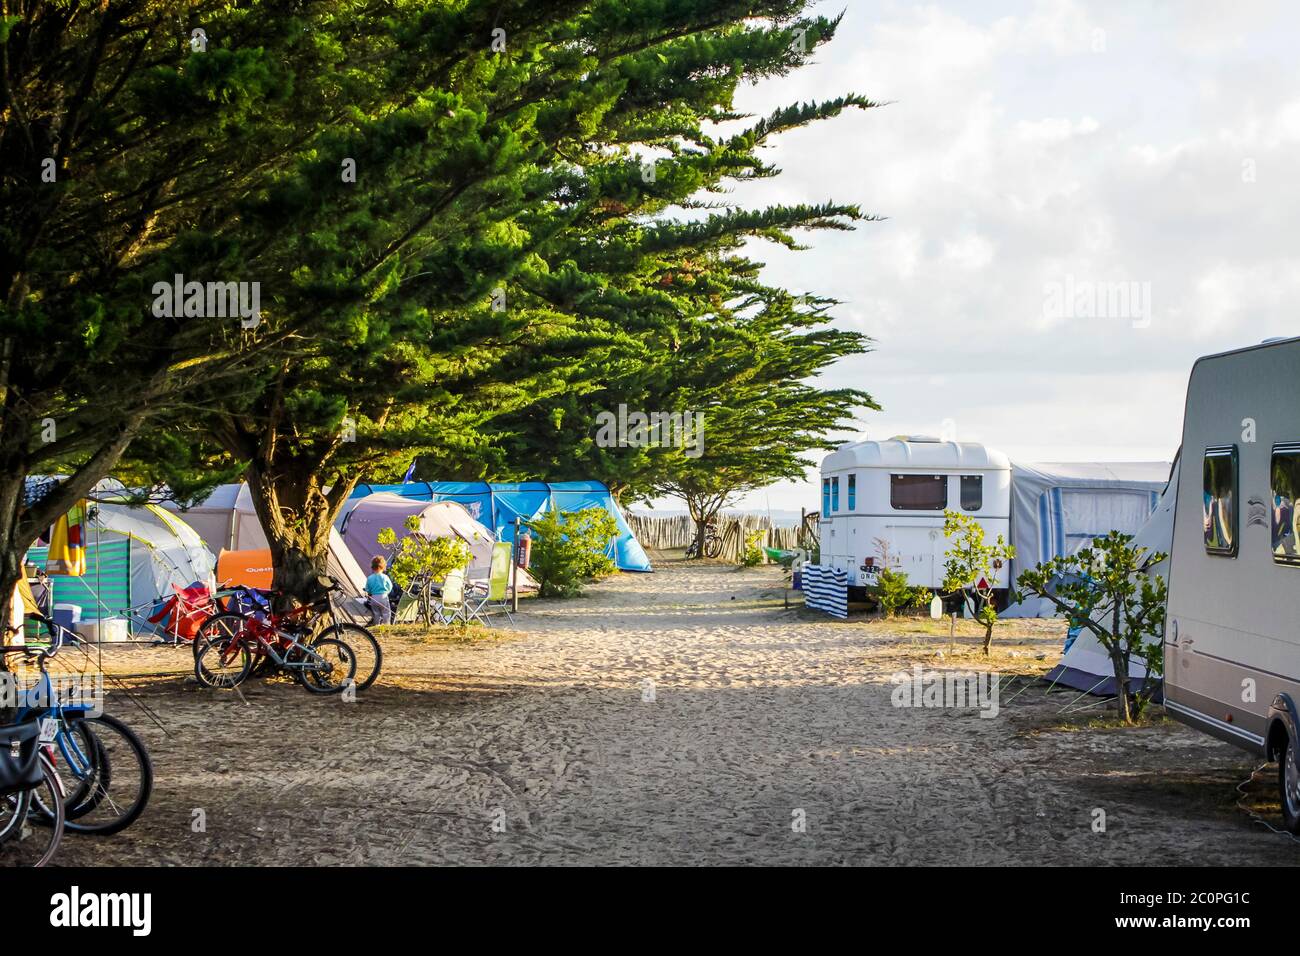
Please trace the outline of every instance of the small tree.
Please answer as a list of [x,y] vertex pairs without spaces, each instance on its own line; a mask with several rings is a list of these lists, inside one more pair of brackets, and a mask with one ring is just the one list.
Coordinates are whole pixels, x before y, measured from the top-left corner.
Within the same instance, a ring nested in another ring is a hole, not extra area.
[[527,522],[533,538],[531,571],[538,581],[540,596],[569,597],[579,595],[585,582],[613,573],[616,566],[607,553],[610,543],[619,535],[615,518],[603,508],[593,507],[575,511],[551,511]]
[[394,528],[383,528],[377,536],[377,543],[389,551],[389,572],[395,583],[405,591],[416,591],[419,599],[421,615],[426,625],[432,625],[432,608],[426,592],[420,585],[444,580],[450,571],[468,566],[472,556],[471,548],[463,539],[454,536],[431,537],[419,532],[419,516],[412,515],[405,518],[405,526],[410,534],[398,540]]
[[994,545],[986,544],[984,527],[972,516],[949,510],[945,514],[944,535],[954,541],[946,552],[945,576],[943,588],[948,595],[961,594],[974,619],[984,626],[983,653],[989,655],[994,626],[997,621],[997,612],[993,600],[995,571],[1015,556],[1015,549],[999,534]]
[[[1167,559],[1164,553],[1148,554],[1148,549],[1131,547],[1132,536],[1113,531],[1071,556],[1057,557],[1019,575],[1018,587],[1052,602],[1063,614],[1095,635],[1109,656],[1116,682],[1120,719],[1131,725],[1141,714],[1153,696],[1164,668],[1162,640],[1166,612],[1167,584],[1162,577],[1145,575],[1143,568]],[[1136,657],[1147,669],[1142,684],[1134,689],[1129,673],[1130,663]]]

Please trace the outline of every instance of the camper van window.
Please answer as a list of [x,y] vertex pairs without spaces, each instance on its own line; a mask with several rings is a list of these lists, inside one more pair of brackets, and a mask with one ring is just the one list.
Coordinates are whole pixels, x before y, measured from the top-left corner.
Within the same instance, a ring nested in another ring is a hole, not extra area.
[[982,506],[982,476],[977,476],[962,475],[961,480],[961,506],[963,510],[971,512],[980,510]]
[[1275,563],[1300,565],[1300,547],[1296,542],[1300,534],[1300,513],[1296,506],[1300,496],[1300,442],[1273,447],[1271,473],[1272,544]]
[[847,509],[851,511],[855,510],[856,504],[856,475],[849,475],[847,479]]
[[822,498],[822,511],[823,517],[831,517],[830,496],[830,478],[823,479]]
[[891,474],[891,507],[897,510],[924,510],[941,511],[947,508],[948,496],[946,475]]
[[834,477],[832,481],[831,489],[832,501],[831,505],[832,511],[838,511],[840,499],[840,481],[838,477]]
[[1211,554],[1235,557],[1237,552],[1238,504],[1237,486],[1238,482],[1237,451],[1236,446],[1208,448],[1204,458],[1203,481],[1203,525],[1206,550]]

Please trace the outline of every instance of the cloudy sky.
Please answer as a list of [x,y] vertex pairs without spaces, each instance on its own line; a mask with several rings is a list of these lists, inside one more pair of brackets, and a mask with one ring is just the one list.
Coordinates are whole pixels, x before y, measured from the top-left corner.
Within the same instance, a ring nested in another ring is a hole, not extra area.
[[[805,71],[743,91],[741,107],[758,115],[782,104],[855,91],[891,105],[854,113],[784,136],[768,154],[784,174],[736,193],[746,205],[837,200],[889,218],[848,233],[813,235],[809,252],[762,248],[769,280],[842,299],[836,322],[871,336],[875,351],[838,365],[826,381],[865,388],[884,409],[864,416],[856,437],[951,433],[1027,460],[1170,460],[1179,442],[1186,378],[1199,355],[1298,332],[1300,211],[1300,5],[1282,2],[1030,2],[922,4],[841,0],[818,7],[826,15],[846,10],[838,36]],[[747,496],[747,508],[817,508],[812,480]]]

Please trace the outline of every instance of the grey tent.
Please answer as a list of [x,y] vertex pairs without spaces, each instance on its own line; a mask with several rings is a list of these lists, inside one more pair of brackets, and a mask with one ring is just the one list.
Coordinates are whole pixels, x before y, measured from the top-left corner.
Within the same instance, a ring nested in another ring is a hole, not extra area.
[[[1113,666],[1104,648],[1090,631],[1083,629],[1072,643],[1057,666],[1047,673],[1046,679],[1055,683],[1105,696],[1115,695],[1116,689]],[[1167,579],[1173,534],[1174,512],[1178,483],[1179,464],[1176,460],[1171,471],[1167,486],[1159,497],[1155,510],[1134,536],[1131,546],[1145,549],[1148,557],[1164,554],[1165,558],[1158,562],[1149,561],[1144,569],[1146,574]],[[1138,662],[1130,660],[1129,679],[1139,681],[1146,676],[1145,668]]]
[[[1010,537],[1017,553],[1012,563],[1012,582],[1021,572],[1056,557],[1074,554],[1093,539],[1114,530],[1136,535],[1152,514],[1169,477],[1170,465],[1166,462],[1071,463],[1028,464],[1012,462]],[[1048,600],[1032,598],[1009,608],[1003,616],[1016,617],[1053,616],[1054,608]]]

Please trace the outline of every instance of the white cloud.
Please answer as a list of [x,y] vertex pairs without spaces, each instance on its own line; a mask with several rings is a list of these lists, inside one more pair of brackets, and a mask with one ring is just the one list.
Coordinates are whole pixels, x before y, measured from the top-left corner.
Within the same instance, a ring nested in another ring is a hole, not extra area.
[[[1300,63],[1292,51],[1300,30],[1300,6],[1251,0],[1225,6],[1212,0],[1093,7],[1063,0],[1030,1],[1008,16],[1005,4],[849,5],[839,35],[807,70],[742,92],[742,107],[760,113],[785,103],[854,91],[894,103],[887,108],[853,113],[783,137],[778,154],[784,175],[736,192],[745,204],[839,200],[891,217],[848,234],[812,235],[808,253],[756,248],[770,279],[842,299],[838,322],[876,337],[876,351],[847,361],[827,375],[827,382],[867,388],[885,408],[865,421],[869,435],[939,431],[944,418],[956,419],[962,437],[975,436],[1022,458],[1170,458],[1179,441],[1186,376],[1196,356],[1295,331],[1300,275],[1292,238],[1300,213]],[[1044,313],[1044,288],[1067,277],[1084,282],[1149,284],[1152,314],[1149,328],[1113,319],[1054,319]],[[778,507],[817,506],[814,486],[795,484],[759,497]]]

